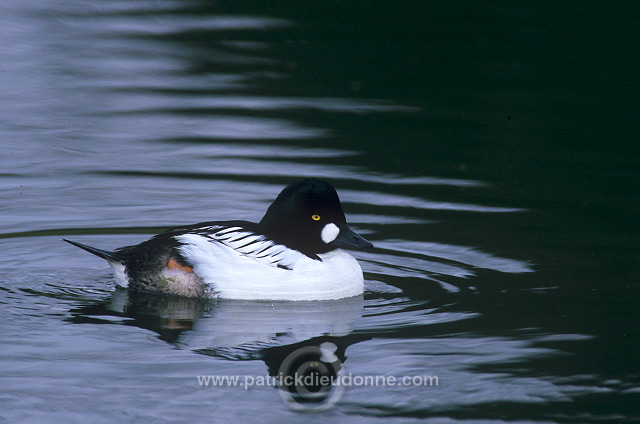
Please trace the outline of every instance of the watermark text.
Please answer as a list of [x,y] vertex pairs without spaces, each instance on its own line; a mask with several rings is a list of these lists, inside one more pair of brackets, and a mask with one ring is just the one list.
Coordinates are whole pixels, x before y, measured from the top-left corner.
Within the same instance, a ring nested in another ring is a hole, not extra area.
[[426,387],[437,387],[440,383],[439,377],[432,375],[407,375],[403,376],[365,375],[356,375],[348,374],[332,376],[328,375],[303,374],[270,376],[270,375],[197,375],[198,385],[202,387],[240,387],[246,390],[252,387],[299,386],[366,387],[396,387],[403,386]]

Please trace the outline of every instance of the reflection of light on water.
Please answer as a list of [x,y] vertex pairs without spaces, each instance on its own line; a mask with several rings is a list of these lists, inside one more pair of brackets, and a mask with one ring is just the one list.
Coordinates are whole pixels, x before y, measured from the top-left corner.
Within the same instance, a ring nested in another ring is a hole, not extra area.
[[172,114],[168,112],[151,115],[126,114],[106,115],[102,121],[114,123],[114,134],[102,135],[114,143],[122,143],[121,137],[131,137],[133,132],[142,125],[146,129],[144,139],[156,139],[187,140],[191,138],[205,138],[211,141],[220,140],[271,140],[294,139],[312,139],[325,137],[331,134],[330,130],[302,126],[288,120],[241,116],[225,117],[213,115],[193,116],[186,116],[176,121],[168,118]]
[[434,274],[446,275],[463,278],[473,275],[472,271],[462,267],[425,259],[408,257],[399,258],[397,254],[371,253],[373,252],[358,252],[357,257],[367,262],[366,272],[370,273],[400,277],[423,277],[427,278]]
[[480,314],[474,313],[461,313],[457,312],[435,313],[425,310],[420,310],[406,311],[402,310],[394,313],[380,315],[369,312],[364,316],[363,324],[357,329],[360,331],[388,331],[394,329],[438,324],[452,322],[476,317]]
[[259,16],[220,15],[216,16],[206,15],[199,16],[195,15],[191,16],[167,15],[155,14],[151,19],[139,19],[139,15],[133,15],[129,18],[125,15],[102,15],[98,14],[82,15],[83,21],[89,23],[93,20],[97,21],[101,24],[108,26],[109,30],[129,36],[138,34],[155,36],[162,35],[170,35],[182,31],[195,31],[199,30],[214,31],[245,30],[266,30],[289,27],[295,23],[285,19]]
[[[399,105],[392,102],[369,99],[334,98],[322,97],[285,97],[247,96],[239,95],[231,96],[213,95],[189,96],[176,94],[170,97],[163,93],[154,92],[143,93],[132,93],[127,96],[131,100],[125,105],[120,105],[118,111],[125,113],[146,113],[158,111],[181,109],[187,111],[193,109],[204,109],[208,111],[221,110],[274,111],[307,109],[328,112],[353,113],[412,112],[420,110],[414,107]],[[146,104],[147,108],[140,108]]]
[[488,213],[513,212],[523,211],[523,209],[506,207],[496,207],[459,203],[430,201],[413,197],[394,194],[365,191],[342,190],[341,194],[343,198],[348,198],[350,202],[355,202],[365,204],[372,204],[381,206],[404,207],[434,210],[447,210],[477,212]]
[[[413,224],[417,225],[422,224],[427,224],[437,222],[428,219],[412,218],[401,216],[397,216],[378,214],[348,214],[348,219],[350,223],[371,224],[380,224],[382,221],[385,225],[406,224]],[[359,229],[363,234],[367,234],[367,230]]]
[[[459,292],[460,288],[439,278],[441,276],[461,278],[468,278],[475,275],[474,269],[479,268],[512,274],[524,273],[533,271],[527,263],[513,259],[503,258],[468,247],[443,244],[432,242],[423,242],[400,240],[375,241],[376,250],[357,252],[357,257],[363,261],[363,268],[370,278],[393,276],[403,278],[418,278],[435,282],[443,289],[452,293]],[[379,287],[384,287],[385,283],[377,282],[375,286],[366,285],[367,290],[379,291]],[[389,291],[383,288],[382,291]]]
[[323,335],[338,336],[345,336],[352,332],[361,316],[363,305],[363,297],[356,297],[329,301],[275,302],[235,301],[226,300],[217,302],[209,315],[195,322],[193,332],[187,333],[180,343],[191,348],[227,348],[255,346],[262,348],[272,345],[292,344]]
[[[376,247],[386,250],[390,253],[368,252],[358,252],[357,257],[366,262],[365,270],[369,273],[402,277],[418,277],[431,279],[435,275],[444,275],[462,278],[467,278],[475,274],[471,267],[489,269],[496,271],[510,273],[523,273],[532,271],[526,263],[516,260],[497,257],[468,247],[448,245],[436,243],[399,241],[395,240],[390,242],[384,241],[376,242]],[[399,252],[408,252],[419,257],[408,256],[399,257]],[[435,258],[446,259],[446,263],[433,260]]]
[[[459,321],[476,317],[480,314],[472,312],[439,312],[434,308],[430,308],[426,307],[426,302],[422,301],[413,301],[396,293],[396,297],[390,298],[375,297],[367,299],[362,316],[363,317],[358,323],[357,332],[365,332],[388,331],[396,329],[438,324]],[[390,293],[383,290],[379,291],[375,290],[372,294],[374,297],[380,293]],[[378,282],[377,289],[382,284]]]
[[[432,387],[415,386],[408,390],[396,390],[392,387],[377,391],[354,387],[349,390],[350,400],[376,411],[376,403],[392,404],[396,407],[416,411],[433,410],[432,408],[453,409],[494,402],[498,399],[503,402],[524,402],[528,404],[545,404],[550,399],[567,401],[579,394],[590,394],[608,391],[612,389],[589,385],[574,377],[567,379],[552,377],[538,378],[534,376],[529,377],[518,371],[534,358],[551,358],[564,354],[557,350],[535,346],[538,342],[546,340],[547,336],[543,334],[539,337],[534,336],[529,340],[520,340],[503,337],[467,337],[461,336],[421,339],[377,340],[373,346],[368,346],[364,343],[351,346],[350,354],[358,359],[357,366],[351,363],[351,368],[362,374],[379,374],[381,369],[385,370],[391,368],[396,375],[418,376],[429,375],[438,375],[440,385],[448,389],[442,390]],[[583,340],[585,336],[577,334],[557,335],[564,340]]]
[[533,271],[527,263],[519,260],[503,258],[469,247],[444,244],[432,242],[425,242],[401,240],[386,240],[375,243],[377,247],[388,249],[399,252],[403,252],[440,258],[473,266],[479,268],[490,269],[496,271],[508,273],[524,273]]
[[[154,158],[157,162],[139,165],[137,170],[146,170],[160,174],[159,167],[177,159],[191,162],[191,165],[184,175],[191,178],[217,176],[227,176],[230,180],[234,175],[269,176],[287,177],[289,181],[309,177],[321,177],[335,180],[358,181],[394,185],[442,185],[467,187],[484,185],[476,181],[425,177],[407,178],[405,182],[402,177],[380,173],[371,174],[356,166],[340,166],[295,162],[296,158],[344,157],[353,154],[347,151],[298,147],[294,153],[291,149],[270,145],[243,145],[239,147],[214,146],[210,148],[206,145],[182,145],[166,152],[157,152]],[[413,197],[366,191],[343,190],[336,184],[337,189],[343,201],[351,203],[376,204],[383,206],[406,206],[424,209],[487,212],[515,212],[523,209],[511,208],[487,207],[480,205],[445,202],[433,202]],[[127,170],[127,160],[116,161],[114,156],[113,164],[107,163],[111,169]],[[104,151],[107,160],[111,158],[110,152]],[[174,175],[179,177],[180,171],[175,171]],[[201,175],[193,175],[196,171]]]

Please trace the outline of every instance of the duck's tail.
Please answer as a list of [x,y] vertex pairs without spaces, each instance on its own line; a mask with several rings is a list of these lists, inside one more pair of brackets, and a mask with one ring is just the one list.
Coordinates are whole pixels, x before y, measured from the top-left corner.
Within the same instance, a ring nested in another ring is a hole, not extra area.
[[121,255],[117,252],[104,250],[96,248],[77,242],[72,241],[67,239],[62,239],[65,241],[84,250],[104,259],[110,262],[122,263],[123,259]]

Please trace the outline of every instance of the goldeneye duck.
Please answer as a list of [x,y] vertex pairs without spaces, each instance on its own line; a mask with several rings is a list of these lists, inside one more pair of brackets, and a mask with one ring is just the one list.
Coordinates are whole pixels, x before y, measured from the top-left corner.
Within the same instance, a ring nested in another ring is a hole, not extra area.
[[356,259],[339,248],[372,248],[372,244],[349,228],[337,193],[329,183],[318,179],[306,179],[289,185],[282,190],[259,223],[244,221],[213,221],[170,229],[135,246],[126,246],[109,252],[69,240],[65,241],[107,260],[112,268],[117,285],[134,289],[193,297],[213,297],[230,299],[295,300],[320,300],[344,298],[362,294],[364,285],[362,271]]

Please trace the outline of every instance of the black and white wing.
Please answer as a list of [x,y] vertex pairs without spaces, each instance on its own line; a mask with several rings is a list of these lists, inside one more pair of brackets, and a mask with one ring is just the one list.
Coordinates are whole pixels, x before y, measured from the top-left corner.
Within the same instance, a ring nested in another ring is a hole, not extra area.
[[239,225],[216,224],[192,229],[187,233],[175,235],[174,239],[183,244],[194,244],[211,243],[225,246],[241,255],[271,266],[286,269],[292,269],[293,264],[304,255],[298,251],[276,243],[265,235]]

